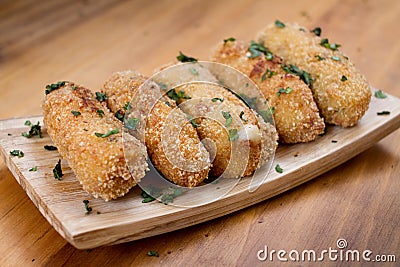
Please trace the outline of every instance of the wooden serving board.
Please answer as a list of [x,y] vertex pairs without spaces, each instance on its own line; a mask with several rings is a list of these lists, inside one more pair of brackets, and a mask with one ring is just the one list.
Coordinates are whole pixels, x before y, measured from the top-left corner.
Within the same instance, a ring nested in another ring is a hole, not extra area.
[[[93,198],[83,190],[66,161],[62,160],[64,175],[60,181],[54,179],[52,170],[60,157],[57,151],[45,151],[43,146],[52,144],[45,127],[42,126],[43,138],[33,137],[29,139],[21,136],[21,132],[27,131],[28,127],[23,124],[27,119],[35,123],[39,120],[43,126],[41,116],[11,119],[0,121],[0,151],[8,167],[24,190],[46,219],[66,240],[79,249],[85,249],[131,241],[175,230],[216,218],[249,206],[269,198],[303,183],[335,167],[360,153],[400,127],[400,99],[389,96],[385,99],[372,98],[369,110],[357,126],[345,129],[337,126],[329,126],[325,135],[310,143],[291,145],[283,145],[278,148],[273,165],[279,164],[283,169],[282,175],[272,169],[267,180],[255,192],[249,193],[248,186],[250,179],[242,179],[231,192],[219,200],[202,206],[191,208],[179,208],[157,202],[143,203],[139,188],[135,188],[125,196],[117,200],[108,202]],[[10,151],[15,149],[23,150],[25,156],[21,158],[10,156]],[[89,199],[93,212],[87,215],[83,202],[84,199]],[[390,111],[390,115],[378,116],[377,112]],[[37,165],[36,173],[28,170]]]

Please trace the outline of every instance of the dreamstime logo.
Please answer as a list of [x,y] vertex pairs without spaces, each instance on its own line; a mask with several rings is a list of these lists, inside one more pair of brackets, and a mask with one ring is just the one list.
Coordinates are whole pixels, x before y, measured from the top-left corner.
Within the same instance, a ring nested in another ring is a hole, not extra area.
[[364,261],[367,262],[396,262],[396,255],[392,254],[378,254],[374,255],[372,250],[367,249],[362,251],[355,249],[347,249],[348,245],[347,239],[339,238],[336,243],[337,249],[331,247],[318,251],[310,249],[301,250],[301,251],[293,249],[289,251],[283,249],[279,250],[269,249],[267,245],[262,249],[257,252],[257,258],[261,261],[278,261],[285,262],[289,261],[298,262],[321,262],[326,260],[335,262],[335,261],[358,262]]

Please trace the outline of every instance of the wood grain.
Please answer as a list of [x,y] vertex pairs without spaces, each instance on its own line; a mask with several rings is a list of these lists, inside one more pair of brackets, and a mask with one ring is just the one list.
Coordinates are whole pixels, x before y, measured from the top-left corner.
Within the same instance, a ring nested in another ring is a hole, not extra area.
[[[147,1],[46,1],[5,1],[0,2],[0,115],[2,119],[40,114],[43,87],[47,83],[64,79],[75,80],[97,90],[112,71],[133,68],[149,75],[155,67],[174,59],[179,50],[206,59],[212,47],[223,38],[234,37],[250,40],[260,28],[276,19],[296,21],[308,27],[322,26],[324,36],[343,45],[342,50],[351,58],[373,86],[399,98],[400,39],[396,33],[400,20],[400,2],[392,0],[375,1],[369,0],[287,1],[159,1],[155,4]],[[366,151],[336,168],[303,185],[264,202],[212,221],[162,235],[128,243],[86,251],[77,250],[66,242],[41,215],[3,162],[0,166],[0,237],[1,265],[9,266],[33,264],[38,265],[187,265],[261,265],[254,254],[265,245],[274,248],[322,249],[334,245],[339,236],[346,238],[351,248],[370,249],[377,253],[399,253],[400,241],[400,194],[399,174],[400,170],[400,132],[396,131]],[[147,257],[148,250],[158,250],[160,257]],[[348,266],[348,263],[327,261],[325,265]],[[396,266],[387,262],[384,266]]]

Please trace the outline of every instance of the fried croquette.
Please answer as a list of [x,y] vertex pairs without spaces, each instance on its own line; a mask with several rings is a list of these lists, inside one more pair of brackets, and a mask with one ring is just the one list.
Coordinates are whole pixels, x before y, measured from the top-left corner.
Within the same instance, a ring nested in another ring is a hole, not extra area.
[[182,110],[191,117],[198,133],[203,142],[210,153],[213,160],[210,172],[212,176],[217,177],[222,176],[226,178],[232,178],[252,175],[256,169],[266,163],[272,156],[276,148],[277,135],[274,127],[270,124],[265,123],[262,118],[249,108],[235,95],[224,88],[215,84],[201,83],[190,83],[175,88],[175,90],[183,92],[189,98],[180,98],[178,101]]
[[282,23],[279,27],[273,24],[270,25],[258,33],[257,39],[263,42],[274,53],[282,57],[284,61],[306,71],[311,75],[312,81],[312,89],[314,96],[322,115],[327,123],[348,127],[355,125],[361,118],[368,108],[371,96],[371,90],[364,76],[359,72],[351,61],[337,48],[341,46],[334,43],[329,43],[328,39],[319,37],[320,33],[320,29],[311,31],[296,24]]
[[63,82],[49,86],[42,106],[44,113],[44,121],[48,133],[60,152],[61,156],[67,160],[69,165],[76,175],[84,190],[96,197],[100,197],[107,201],[124,195],[136,184],[135,180],[140,180],[145,174],[148,169],[146,148],[140,141],[133,137],[123,141],[130,149],[130,157],[135,160],[135,165],[129,170],[125,160],[122,141],[121,124],[105,106],[97,100],[94,94],[89,90],[71,82]]
[[286,73],[282,68],[282,59],[271,53],[263,45],[253,42],[249,45],[239,41],[229,41],[222,44],[217,48],[211,59],[213,61],[226,64],[237,69],[250,78],[260,89],[262,93],[267,100],[272,109],[276,128],[282,143],[296,143],[313,141],[316,137],[324,132],[325,125],[323,120],[320,116],[317,106],[313,98],[312,93],[306,84],[297,76],[290,73]]
[[[134,116],[142,122],[145,122],[145,128],[139,137],[146,145],[150,157],[155,167],[169,180],[180,186],[194,187],[200,184],[208,175],[210,165],[209,154],[199,139],[195,130],[184,113],[177,108],[175,102],[162,95],[163,91],[158,84],[151,82],[148,83],[149,87],[140,91],[139,88],[147,78],[136,72],[131,71],[115,72],[104,84],[104,91],[108,98],[107,103],[110,109],[115,113],[122,110],[135,97],[134,105],[130,116]],[[174,139],[170,137],[177,137]]]

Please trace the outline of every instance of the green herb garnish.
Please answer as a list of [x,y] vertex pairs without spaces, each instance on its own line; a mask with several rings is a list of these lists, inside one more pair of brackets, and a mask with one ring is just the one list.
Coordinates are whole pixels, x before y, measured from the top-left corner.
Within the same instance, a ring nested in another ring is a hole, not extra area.
[[320,56],[321,55],[317,55],[315,56],[319,61],[324,60],[325,60],[325,58]]
[[49,151],[53,151],[58,150],[57,147],[50,145],[44,145],[44,149],[48,150]]
[[74,85],[70,88],[73,90],[73,91],[77,89],[78,87]]
[[181,188],[175,188],[170,187],[167,191],[167,192],[162,194],[161,198],[161,202],[165,204],[172,203],[175,197],[182,195],[183,192]]
[[140,120],[137,118],[130,118],[126,120],[125,127],[126,128],[130,130],[136,130]]
[[232,118],[229,112],[222,111],[222,114],[226,121],[225,123],[225,127],[229,127],[231,124],[233,119]]
[[192,74],[196,76],[200,75],[199,74],[199,73],[195,68],[191,68],[189,69]]
[[126,102],[123,108],[125,110],[130,110],[131,109],[131,105],[130,102]]
[[183,63],[186,62],[197,62],[198,60],[198,59],[184,55],[181,51],[179,51],[179,55],[177,56],[177,60]]
[[275,109],[275,107],[270,107],[266,110],[262,110],[258,112],[262,118],[263,118],[265,122],[270,122],[272,120]]
[[169,98],[174,99],[172,100],[178,101],[180,99],[191,99],[191,97],[185,94],[184,90],[180,90],[179,92],[176,92],[175,89],[171,89],[167,94]]
[[312,80],[309,73],[303,70],[301,70],[295,65],[291,65],[293,64],[288,65],[282,64],[281,66],[284,71],[290,74],[293,74],[297,76],[302,80],[310,87],[312,82]]
[[98,109],[97,111],[96,111],[98,115],[102,118],[103,118],[104,114],[103,110]]
[[13,156],[18,156],[18,158],[20,158],[24,157],[24,154],[22,150],[12,150],[14,151],[10,151],[10,155]]
[[95,92],[96,98],[99,102],[103,102],[108,99],[108,96],[105,94],[107,93]]
[[114,115],[117,119],[123,122],[124,116],[125,112],[124,114],[124,111],[120,110],[117,110],[117,111]]
[[390,111],[383,111],[381,112],[377,112],[377,115],[390,115]]
[[30,125],[31,127],[29,131],[30,132],[23,132],[21,135],[27,138],[30,138],[36,135],[40,137],[38,138],[42,138],[41,127],[39,122],[36,122],[38,123],[34,125],[32,124]]
[[151,250],[147,252],[147,255],[150,256],[159,257],[159,253],[157,251],[153,251]]
[[269,70],[268,67],[263,75],[262,74],[261,80],[264,81],[265,81],[267,77],[270,78],[277,73],[273,72],[275,71]]
[[223,40],[224,44],[226,44],[228,42],[233,42],[237,40],[233,37],[231,37]]
[[342,75],[341,80],[343,82],[347,81],[348,80],[346,76]]
[[319,27],[317,27],[312,30],[310,31],[313,33],[317,36],[320,36],[321,34],[321,28]]
[[251,54],[247,57],[250,58],[255,58],[261,56],[261,54],[264,54],[267,60],[271,60],[273,59],[273,55],[269,50],[269,49],[264,46],[264,42],[262,40],[260,43],[256,43],[256,42],[252,40],[248,49],[248,50],[250,53]]
[[341,61],[340,57],[336,56],[332,56],[331,59],[335,61]]
[[331,51],[339,50],[337,49],[341,46],[340,44],[330,43],[329,44],[329,40],[326,38],[325,38],[321,40],[320,45],[324,46],[324,47],[333,50]]
[[166,101],[165,104],[170,107],[171,107],[171,105],[169,101]]
[[141,195],[143,198],[142,203],[147,203],[151,202],[155,200],[155,198],[150,195],[143,190],[142,191]]
[[55,179],[60,180],[61,180],[61,179],[63,175],[61,165],[61,161],[59,158],[58,162],[53,169],[53,174]]
[[224,100],[224,98],[220,98],[217,97],[213,98],[210,100],[213,102],[217,102],[218,101],[223,102]]
[[94,134],[98,137],[105,138],[111,136],[112,134],[116,134],[120,132],[119,131],[118,128],[114,128],[116,129],[111,130],[104,134],[100,133],[95,132],[97,133]]
[[284,28],[285,26],[286,25],[282,22],[278,20],[275,21],[275,26],[279,28]]
[[30,122],[32,121],[26,120],[24,124],[24,125],[29,126],[31,126],[32,123]]
[[78,111],[76,111],[72,110],[71,113],[76,117],[80,116],[82,114]]
[[35,167],[30,168],[28,171],[32,172],[36,172],[37,170],[37,166],[33,166]]
[[275,167],[276,172],[281,173],[283,173],[283,169],[281,168],[279,164],[278,163]]
[[191,124],[192,124],[194,128],[196,128],[200,125],[198,125],[193,117],[189,115],[187,115],[187,118]]
[[376,98],[382,99],[387,98],[387,96],[383,91],[379,90],[377,91],[376,91],[374,95],[375,95]]
[[84,205],[86,210],[86,214],[88,214],[92,212],[92,209],[89,205],[89,200],[83,200]]
[[245,111],[241,111],[239,116],[242,121],[247,122],[247,120],[243,118],[244,112]]
[[238,139],[239,137],[238,130],[236,129],[231,129],[228,131],[229,137],[229,139],[230,141],[234,141]]
[[161,82],[159,82],[157,83],[160,88],[165,91],[166,89],[167,91],[167,85]]
[[280,88],[276,94],[277,97],[281,97],[279,96],[283,93],[289,94],[292,90],[292,88],[288,87],[286,88]]
[[55,84],[46,85],[45,93],[46,95],[55,90],[60,88],[60,87],[64,86],[66,82],[65,81],[61,81]]

